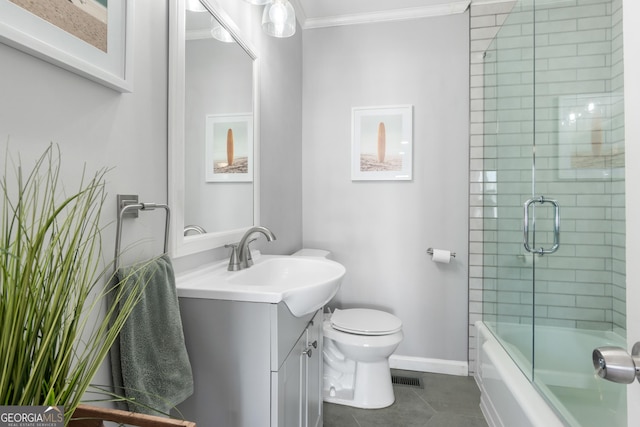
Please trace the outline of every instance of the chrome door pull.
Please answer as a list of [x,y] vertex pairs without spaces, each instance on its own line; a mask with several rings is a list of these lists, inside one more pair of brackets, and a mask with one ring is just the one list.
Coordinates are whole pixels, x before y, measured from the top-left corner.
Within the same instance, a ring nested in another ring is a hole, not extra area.
[[607,346],[594,349],[592,355],[592,362],[597,374],[602,378],[614,382],[628,384],[632,383],[636,377],[640,383],[640,342],[636,342],[633,347],[631,356],[624,349],[620,347]]
[[[524,211],[523,242],[525,250],[531,253],[535,253],[539,255],[551,254],[557,251],[560,245],[559,238],[559,223],[560,219],[559,214],[559,205],[557,200],[549,199],[545,199],[543,195],[539,197],[528,199],[524,204]],[[554,225],[553,229],[554,241],[553,246],[549,249],[545,249],[541,247],[537,249],[529,246],[529,206],[536,203],[543,204],[548,202],[554,206]]]

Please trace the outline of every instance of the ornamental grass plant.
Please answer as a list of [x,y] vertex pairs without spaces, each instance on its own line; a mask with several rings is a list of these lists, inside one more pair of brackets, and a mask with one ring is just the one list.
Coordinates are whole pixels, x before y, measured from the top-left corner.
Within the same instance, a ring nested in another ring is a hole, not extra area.
[[[6,153],[4,164],[4,174],[0,182],[0,323],[0,405],[41,405],[64,406],[66,425],[117,337],[120,330],[140,297],[144,283],[127,282],[127,287],[109,285],[113,263],[105,263],[102,257],[101,212],[106,199],[105,182],[106,169],[102,169],[89,178],[84,174],[78,189],[68,196],[61,181],[61,157],[59,148],[50,144],[28,173]],[[103,309],[107,295],[114,302],[120,302],[120,310],[114,310],[115,303]]]

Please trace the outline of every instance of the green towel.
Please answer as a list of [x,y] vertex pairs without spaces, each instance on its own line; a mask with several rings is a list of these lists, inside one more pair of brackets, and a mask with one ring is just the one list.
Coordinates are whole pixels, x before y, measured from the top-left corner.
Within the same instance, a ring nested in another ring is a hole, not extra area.
[[127,401],[128,409],[136,412],[157,415],[168,415],[172,407],[183,401],[193,393],[193,379],[191,367],[185,345],[174,274],[170,258],[164,254],[142,269],[137,266],[121,268],[116,273],[116,283],[120,286],[126,286],[127,281],[122,279],[135,280],[142,278],[146,283],[141,299],[126,322],[111,352],[112,373],[116,392],[136,402]]

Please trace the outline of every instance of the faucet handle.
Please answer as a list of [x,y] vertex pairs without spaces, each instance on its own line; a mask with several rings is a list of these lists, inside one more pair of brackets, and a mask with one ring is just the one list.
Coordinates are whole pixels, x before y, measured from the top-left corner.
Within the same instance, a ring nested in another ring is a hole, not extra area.
[[238,249],[237,251],[238,245],[236,244],[225,244],[225,248],[231,248],[231,252],[228,266],[227,270],[230,271],[237,271],[241,269],[238,254]]
[[251,238],[247,243],[246,247],[247,255],[247,267],[249,267],[253,265],[253,262],[250,248],[250,244],[258,239],[256,236],[255,238]]

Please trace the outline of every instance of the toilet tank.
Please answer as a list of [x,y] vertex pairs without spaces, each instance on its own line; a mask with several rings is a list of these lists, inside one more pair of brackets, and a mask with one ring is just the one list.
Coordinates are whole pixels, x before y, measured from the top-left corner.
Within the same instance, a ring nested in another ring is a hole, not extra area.
[[317,257],[329,259],[332,259],[332,255],[330,251],[320,249],[316,249],[304,248],[292,254],[292,256],[307,257]]

